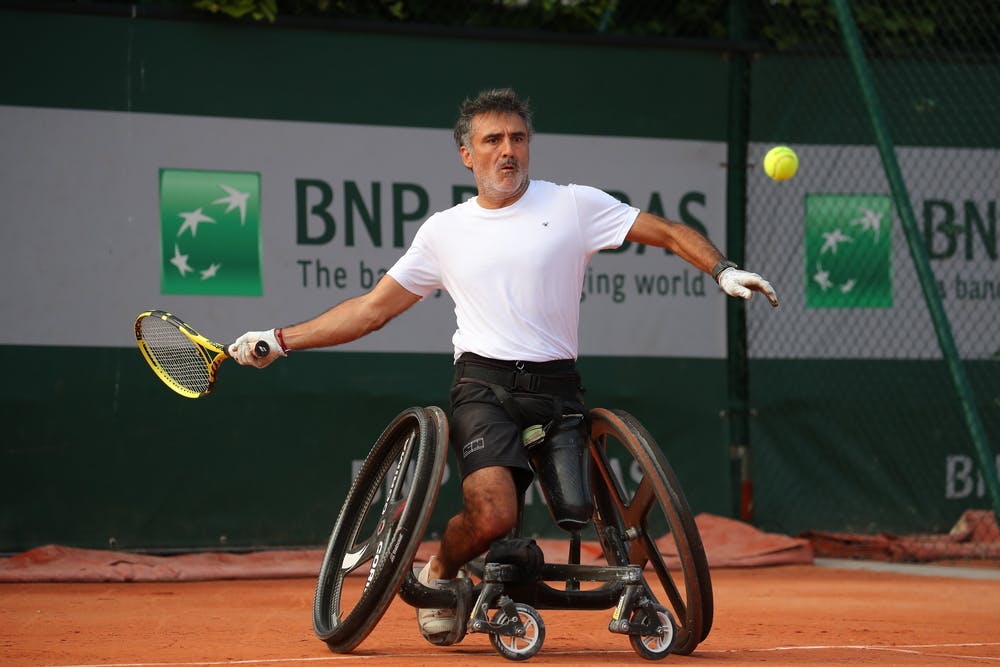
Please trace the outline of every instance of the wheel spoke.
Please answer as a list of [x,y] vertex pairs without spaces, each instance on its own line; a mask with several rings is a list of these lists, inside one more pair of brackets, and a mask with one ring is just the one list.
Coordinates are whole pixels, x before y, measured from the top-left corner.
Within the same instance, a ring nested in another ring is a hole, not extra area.
[[386,499],[382,515],[388,515],[388,509],[392,504],[397,502],[405,495],[405,491],[408,486],[407,481],[409,466],[413,452],[413,446],[417,439],[417,432],[411,432],[403,444],[392,471],[386,490]]
[[633,528],[641,533],[645,533],[646,518],[657,499],[655,494],[655,490],[645,475],[644,475],[640,482],[638,487],[627,506],[625,517],[627,520],[628,528]]
[[[605,454],[599,457],[595,454],[592,459],[606,490],[611,492],[608,496],[623,524],[618,527],[623,531],[629,531],[633,537],[645,533],[645,519],[656,501],[655,490],[644,476],[634,494],[629,499],[620,479],[614,474]],[[636,564],[643,565],[644,563],[636,562]]]
[[340,567],[341,573],[346,574],[350,573],[364,563],[370,560],[372,551],[370,547],[375,538],[373,537],[359,544],[356,544],[344,554]]
[[627,506],[624,499],[625,493],[622,481],[614,473],[607,457],[606,436],[601,436],[599,443],[591,448],[591,458],[593,466],[603,482],[604,489],[610,493],[609,498],[621,515]]
[[[676,585],[659,552],[656,542],[651,536],[645,535],[642,540],[643,550],[647,552],[648,561],[652,566],[677,617],[685,620],[687,604],[684,597]],[[658,557],[652,557],[651,552],[656,552]]]

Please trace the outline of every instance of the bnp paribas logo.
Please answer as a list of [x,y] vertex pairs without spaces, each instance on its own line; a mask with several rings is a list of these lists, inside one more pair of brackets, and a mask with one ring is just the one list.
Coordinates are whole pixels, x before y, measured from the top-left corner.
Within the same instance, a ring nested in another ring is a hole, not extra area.
[[807,308],[891,308],[893,303],[891,252],[892,230],[892,202],[890,197],[882,195],[829,195],[811,194],[806,196],[805,235],[806,275],[805,303]]
[[219,295],[261,296],[262,292],[260,249],[260,175],[247,172],[160,169],[161,266],[161,290],[163,294]]

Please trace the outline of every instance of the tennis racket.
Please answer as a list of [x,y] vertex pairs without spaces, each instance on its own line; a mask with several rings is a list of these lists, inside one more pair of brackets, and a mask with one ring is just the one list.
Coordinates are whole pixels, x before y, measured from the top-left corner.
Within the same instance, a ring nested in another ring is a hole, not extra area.
[[[170,389],[187,398],[197,398],[209,395],[215,384],[217,371],[222,362],[229,357],[228,346],[211,340],[202,335],[175,315],[161,310],[152,310],[141,313],[135,320],[135,336],[140,352],[154,372]],[[254,350],[255,356],[264,357],[271,351],[266,341],[258,341]]]

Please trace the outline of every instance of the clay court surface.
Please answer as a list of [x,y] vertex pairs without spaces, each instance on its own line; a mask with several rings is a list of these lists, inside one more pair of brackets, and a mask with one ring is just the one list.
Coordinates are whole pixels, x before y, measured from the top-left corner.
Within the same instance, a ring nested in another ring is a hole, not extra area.
[[[6,667],[87,665],[152,666],[181,665],[439,665],[443,667],[510,663],[495,653],[485,635],[469,635],[458,645],[444,648],[427,645],[415,629],[414,610],[397,598],[373,633],[350,655],[333,654],[312,635],[311,614],[314,579],[302,577],[282,579],[131,583],[0,583],[0,664]],[[925,665],[1000,664],[1000,582],[994,570],[982,578],[891,572],[808,565],[713,569],[716,612],[712,633],[692,656],[669,656],[668,665],[808,664],[872,664]],[[606,632],[610,611],[541,611],[548,632],[542,651],[527,664],[591,665],[621,663],[648,664],[633,652],[626,637]],[[971,571],[954,569],[956,575]]]

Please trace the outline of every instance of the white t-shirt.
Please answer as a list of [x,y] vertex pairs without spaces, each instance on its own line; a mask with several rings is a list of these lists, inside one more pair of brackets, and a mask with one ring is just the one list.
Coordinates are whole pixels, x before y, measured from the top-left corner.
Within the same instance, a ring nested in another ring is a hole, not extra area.
[[429,217],[417,232],[410,247],[387,273],[409,291],[424,298],[438,289],[445,289],[454,300],[457,329],[453,337],[456,358],[465,351],[495,359],[533,361],[577,358],[581,292],[587,263],[600,249],[620,247],[640,211],[595,188],[532,180],[525,194],[515,204],[499,209],[483,209],[474,198]]

